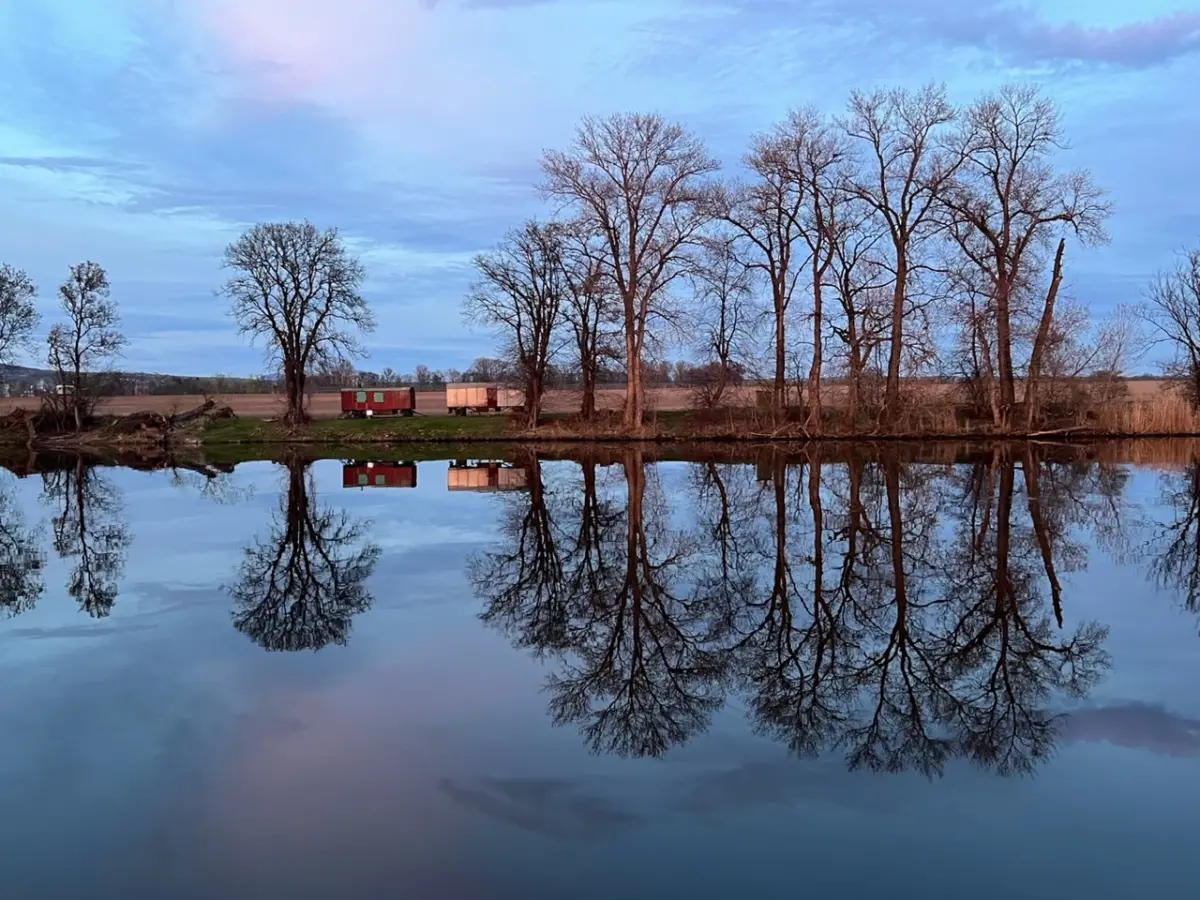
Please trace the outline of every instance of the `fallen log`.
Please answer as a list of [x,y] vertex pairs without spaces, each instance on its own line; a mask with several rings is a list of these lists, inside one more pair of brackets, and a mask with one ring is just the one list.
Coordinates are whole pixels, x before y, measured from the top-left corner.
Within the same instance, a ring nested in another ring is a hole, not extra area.
[[215,401],[210,398],[206,398],[202,404],[190,410],[174,414],[169,417],[168,422],[169,426],[173,427],[205,416],[215,409],[216,405]]

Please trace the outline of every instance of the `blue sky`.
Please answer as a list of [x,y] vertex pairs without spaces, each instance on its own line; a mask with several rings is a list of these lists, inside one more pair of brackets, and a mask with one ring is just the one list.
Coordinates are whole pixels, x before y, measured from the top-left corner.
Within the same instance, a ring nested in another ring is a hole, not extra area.
[[1137,299],[1147,277],[1200,237],[1200,192],[1194,178],[1195,145],[1200,138],[1200,7],[1195,0],[1040,0],[351,0],[0,0],[0,260],[26,269],[39,282],[43,312],[52,313],[54,289],[71,263],[90,257],[107,268],[130,338],[127,367],[190,374],[259,372],[263,354],[238,338],[215,294],[222,248],[254,221],[301,218],[340,227],[368,266],[367,294],[378,312],[379,330],[370,338],[370,368],[464,367],[492,346],[488,335],[466,331],[459,315],[471,257],[541,206],[534,187],[541,150],[567,144],[580,115],[652,109],[693,126],[732,169],[750,136],[804,103],[839,111],[850,89],[944,81],[958,102],[1011,80],[1036,80],[1063,105],[1072,147],[1063,164],[1090,168],[1114,200],[1111,245],[1075,256],[1069,273],[1072,294],[1101,313],[1116,302]]

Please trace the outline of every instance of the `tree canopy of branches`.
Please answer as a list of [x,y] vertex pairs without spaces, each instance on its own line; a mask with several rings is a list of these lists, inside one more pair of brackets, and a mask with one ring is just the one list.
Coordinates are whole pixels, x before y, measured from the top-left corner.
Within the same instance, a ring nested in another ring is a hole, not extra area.
[[119,321],[116,305],[110,298],[110,287],[105,270],[94,262],[88,261],[71,267],[69,276],[59,287],[60,306],[66,318],[66,323],[55,323],[48,336],[48,363],[58,376],[57,392],[52,398],[56,406],[67,413],[78,432],[93,411],[101,387],[96,371],[118,357],[128,341],[118,329]]
[[0,264],[0,363],[12,363],[15,351],[28,346],[40,318],[35,305],[36,287],[26,273],[6,264]]
[[563,237],[558,227],[529,221],[521,228],[508,234],[497,250],[477,255],[474,262],[479,278],[465,300],[465,312],[468,318],[495,328],[499,331],[523,384],[528,425],[532,428],[538,424],[548,367],[557,348],[556,339],[568,293],[563,258],[564,254]]
[[1200,248],[1186,251],[1176,267],[1172,270],[1159,273],[1151,283],[1146,301],[1138,310],[1140,318],[1147,323],[1151,332],[1150,339],[1155,342],[1166,344],[1171,352],[1171,357],[1165,367],[1166,373],[1186,386],[1186,392],[1194,407],[1200,408]]
[[[1107,240],[1103,226],[1111,208],[1086,171],[1058,174],[1051,165],[1053,152],[1064,144],[1061,116],[1056,106],[1030,86],[1007,86],[979,100],[965,114],[957,144],[962,161],[953,184],[942,195],[953,221],[953,238],[966,260],[980,271],[988,295],[998,392],[996,427],[1008,428],[1017,401],[1014,361],[1014,320],[1022,310],[1015,308],[1023,299],[1029,304],[1028,317],[1034,326],[1025,390],[1026,426],[1030,425],[1037,412],[1037,392],[1048,341],[1054,321],[1055,304],[1063,276],[1064,234],[1071,233],[1088,243]],[[1032,298],[1042,285],[1037,273],[1057,238],[1050,278],[1039,302]]]
[[318,650],[329,644],[345,645],[348,640],[353,617],[369,608],[373,600],[366,583],[380,556],[380,547],[367,539],[367,523],[352,520],[346,513],[319,506],[306,463],[291,458],[286,461],[286,485],[269,533],[246,548],[236,582],[228,589],[235,603],[234,626],[265,649],[276,651]]
[[[663,377],[667,347],[687,347],[690,379],[730,369],[730,341],[709,339],[730,322],[706,272],[705,248],[726,241],[745,272],[738,290],[739,361],[750,376],[768,383],[774,415],[799,405],[805,431],[825,429],[825,408],[836,402],[853,431],[900,433],[919,426],[929,406],[953,407],[954,419],[987,420],[995,432],[1030,431],[1049,417],[1081,419],[1096,408],[1094,392],[1077,391],[1069,405],[1062,384],[1097,367],[1111,369],[1113,359],[1132,360],[1138,341],[1135,318],[1122,311],[1100,325],[1069,295],[1070,240],[1086,246],[1104,241],[1109,204],[1086,170],[1061,168],[1058,156],[1068,150],[1058,107],[1032,86],[1006,86],[961,109],[952,105],[940,85],[854,94],[841,117],[804,107],[753,139],[739,175],[719,181],[716,164],[696,135],[653,114],[584,119],[569,150],[544,154],[542,193],[559,204],[561,220],[538,226],[562,237],[563,345],[574,344],[584,419],[595,412],[594,385],[609,375],[625,379],[624,428],[642,427],[646,382]],[[967,404],[945,394],[915,388],[922,379],[951,375],[967,388]],[[606,373],[599,367],[610,332],[623,344],[621,369]],[[1121,353],[1101,353],[1102,344],[1119,336]],[[823,387],[844,376],[846,392]],[[557,360],[547,370],[562,377]]]
[[930,86],[916,92],[897,90],[854,94],[843,127],[860,152],[860,165],[849,186],[854,196],[869,206],[884,228],[891,251],[887,259],[892,287],[884,409],[892,416],[898,411],[901,371],[906,349],[906,324],[923,306],[913,285],[925,269],[924,249],[937,230],[936,215],[945,185],[957,169],[958,160],[940,151],[938,140],[940,130],[954,120],[956,113],[940,87]]
[[14,616],[32,609],[44,591],[45,584],[42,572],[44,560],[39,545],[39,529],[27,528],[21,504],[6,487],[0,487],[0,617]]
[[67,592],[93,618],[107,617],[115,604],[131,538],[128,526],[125,522],[122,498],[117,488],[102,472],[79,457],[70,464],[43,473],[44,499],[56,509],[51,521],[54,547],[60,558],[76,562],[68,579]]
[[687,257],[710,219],[709,176],[719,167],[698,137],[657,115],[621,114],[604,119],[586,118],[580,126],[573,146],[565,152],[547,152],[542,159],[544,193],[566,205],[600,235],[605,247],[605,264],[622,306],[627,386],[622,422],[629,429],[641,429],[646,404],[640,368],[655,321],[670,318],[669,295],[672,284],[685,270]]
[[286,422],[296,424],[306,421],[305,388],[308,375],[317,362],[362,355],[359,334],[374,330],[375,320],[359,290],[366,273],[360,261],[351,255],[335,229],[319,231],[310,221],[257,224],[224,251],[224,266],[233,273],[220,291],[231,303],[231,313],[243,334],[266,341],[272,361],[281,368],[287,404]]

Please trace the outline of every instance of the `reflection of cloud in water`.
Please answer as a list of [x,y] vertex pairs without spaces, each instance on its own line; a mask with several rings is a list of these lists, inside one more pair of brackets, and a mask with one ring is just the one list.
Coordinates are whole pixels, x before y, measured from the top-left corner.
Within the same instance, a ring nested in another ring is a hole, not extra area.
[[[843,759],[798,760],[794,758],[756,759],[722,765],[705,755],[703,762],[653,786],[636,779],[609,784],[608,797],[572,779],[483,778],[471,783],[442,778],[438,789],[460,805],[522,829],[553,837],[591,838],[670,817],[721,816],[755,808],[811,804],[873,815],[900,815],[917,794],[931,788],[927,780],[912,774],[882,774],[848,770]],[[1077,709],[1059,720],[1062,743],[1100,741],[1171,757],[1200,756],[1200,721],[1142,703]]]
[[798,803],[813,803],[862,812],[881,813],[899,809],[906,792],[882,788],[906,787],[911,784],[924,786],[925,781],[902,775],[884,775],[848,771],[841,760],[804,761],[793,759],[748,761],[731,768],[699,772],[677,786],[670,801],[672,810],[688,815],[722,814],[755,807],[775,805],[788,806]]
[[1122,747],[1145,750],[1160,755],[1174,757],[1187,757],[1200,756],[1200,720],[1175,715],[1164,708],[1133,702],[1125,704],[1074,710],[1063,718],[1060,734],[1062,742],[1104,742]]
[[482,778],[472,785],[464,785],[444,777],[437,785],[441,793],[463,806],[528,831],[554,837],[587,838],[613,833],[639,823],[643,818],[635,813],[620,809],[611,799],[587,792],[581,784],[568,779],[530,778]]

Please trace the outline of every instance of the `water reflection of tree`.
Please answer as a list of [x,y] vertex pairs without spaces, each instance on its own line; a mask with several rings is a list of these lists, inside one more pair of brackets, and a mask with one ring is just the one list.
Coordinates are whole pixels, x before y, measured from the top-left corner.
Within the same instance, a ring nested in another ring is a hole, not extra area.
[[37,528],[27,528],[23,509],[6,486],[0,488],[0,616],[14,616],[32,609],[45,589],[42,571],[44,557],[40,547],[40,535]]
[[[593,751],[633,755],[657,755],[707,727],[710,716],[723,702],[722,655],[706,646],[706,599],[689,590],[684,576],[699,547],[692,537],[670,528],[660,486],[647,480],[647,467],[640,452],[630,451],[623,456],[624,509],[599,495],[594,461],[583,462],[581,498],[550,512],[510,510],[504,534],[521,536],[514,548],[479,556],[469,568],[473,584],[485,603],[484,618],[539,652],[556,652],[561,668],[548,681],[551,714],[556,724],[577,724]],[[538,488],[529,494],[530,508],[545,503],[547,494]],[[539,465],[535,465],[534,484],[543,480]],[[543,557],[520,561],[525,554]]]
[[[901,463],[896,457],[855,455],[832,465],[813,449],[795,459],[773,456],[756,485],[748,481],[749,468],[702,463],[692,467],[696,520],[692,528],[672,524],[662,495],[636,453],[624,458],[624,508],[610,498],[604,526],[581,543],[566,522],[591,502],[585,476],[582,501],[540,511],[513,509],[509,521],[544,529],[547,538],[513,540],[475,566],[472,579],[486,603],[484,618],[500,625],[521,645],[560,659],[549,684],[553,719],[579,724],[592,749],[641,754],[660,754],[704,728],[735,682],[757,729],[805,756],[840,748],[852,767],[938,773],[949,759],[965,758],[1004,774],[1030,770],[1053,749],[1057,720],[1047,709],[1057,695],[1084,695],[1106,667],[1105,630],[1091,622],[1063,630],[1061,574],[1086,563],[1086,549],[1069,534],[1079,524],[1118,529],[1094,510],[1095,480],[1086,467],[1065,475],[1027,451],[1019,459],[1003,452],[965,468]],[[536,596],[516,573],[533,574],[543,603],[513,603],[512,595]],[[522,563],[530,551],[552,545],[554,565]],[[582,557],[599,577],[583,582],[571,574]],[[545,616],[546,596],[553,596],[557,618]]]
[[1160,524],[1153,540],[1149,566],[1150,577],[1159,588],[1177,593],[1188,611],[1200,612],[1200,462],[1193,458],[1181,473],[1164,476],[1162,483],[1162,502],[1170,511],[1170,519]]
[[246,548],[236,582],[229,589],[235,603],[234,626],[267,650],[316,650],[330,644],[346,644],[354,616],[370,607],[372,598],[365,584],[378,560],[381,548],[366,540],[367,523],[353,521],[346,513],[318,505],[307,463],[289,459],[286,465],[286,489],[267,535]]
[[61,558],[76,560],[68,581],[67,591],[89,615],[99,618],[109,615],[117,597],[119,580],[123,572],[131,537],[128,527],[122,519],[124,512],[121,495],[108,476],[97,467],[87,465],[81,456],[73,462],[42,473],[44,499],[56,510],[51,519],[54,550]]

